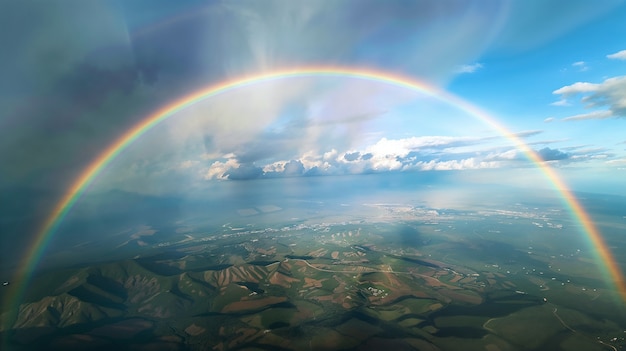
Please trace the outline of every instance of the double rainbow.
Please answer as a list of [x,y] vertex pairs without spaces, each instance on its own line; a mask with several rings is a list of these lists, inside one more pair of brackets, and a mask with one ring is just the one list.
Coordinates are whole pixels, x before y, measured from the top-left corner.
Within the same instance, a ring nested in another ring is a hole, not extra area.
[[184,97],[158,110],[127,131],[92,161],[84,170],[54,208],[41,227],[21,263],[20,277],[24,279],[22,283],[17,284],[8,300],[16,308],[20,298],[47,245],[60,224],[76,202],[103,169],[109,164],[126,148],[156,125],[180,111],[201,101],[239,88],[273,80],[295,77],[342,77],[381,82],[415,91],[451,104],[464,111],[494,129],[509,140],[531,160],[539,168],[560,194],[564,202],[575,219],[582,225],[584,232],[602,264],[604,269],[617,289],[622,299],[626,302],[626,284],[620,270],[604,240],[590,217],[557,173],[535,152],[518,137],[489,115],[475,106],[455,96],[409,78],[376,71],[333,67],[312,67],[309,68],[279,71],[232,80],[211,86]]

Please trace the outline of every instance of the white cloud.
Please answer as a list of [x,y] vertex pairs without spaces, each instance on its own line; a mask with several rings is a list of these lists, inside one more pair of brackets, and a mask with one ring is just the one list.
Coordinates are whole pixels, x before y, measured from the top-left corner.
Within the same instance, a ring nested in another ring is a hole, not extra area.
[[525,138],[530,137],[543,133],[543,131],[541,130],[527,130],[529,131],[516,132],[514,135],[521,138]]
[[613,117],[626,117],[626,76],[617,76],[605,80],[601,83],[578,82],[561,88],[554,91],[553,94],[563,95],[564,98],[576,95],[582,95],[580,101],[588,108],[609,107],[605,110],[599,110],[566,118],[566,120],[603,119]]
[[441,161],[437,161],[433,160],[426,162],[421,162],[416,165],[418,169],[426,171],[435,170],[439,171],[456,170],[478,169],[495,168],[499,167],[501,165],[497,162],[493,161],[485,162],[487,161],[479,161],[474,158],[468,158],[466,159],[457,160]]
[[324,153],[323,156],[323,160],[328,161],[336,158],[338,153],[336,149],[331,149],[333,150]]
[[473,64],[465,64],[458,67],[456,71],[458,73],[473,73],[480,69],[484,67],[481,63],[475,63]]
[[361,154],[371,154],[372,156],[368,161],[372,169],[377,170],[400,170],[404,165],[401,159],[407,157],[410,153],[425,149],[430,149],[435,148],[440,149],[479,140],[477,138],[467,137],[433,136],[423,136],[421,137],[415,137],[400,139],[390,139],[382,138],[376,143],[367,147]]
[[331,167],[331,162],[335,161],[331,158],[339,153],[334,149],[329,152],[324,153],[322,157],[317,155],[311,151],[307,152],[301,156],[298,160],[302,163],[305,168],[305,170],[309,170],[316,167],[319,169],[326,171]]
[[557,101],[550,104],[550,105],[555,106],[570,106],[571,104],[565,99],[561,99]]
[[563,117],[563,121],[577,121],[581,120],[600,119],[606,119],[614,116],[613,115],[612,113],[613,112],[604,110],[605,111],[594,111],[589,113],[581,114],[576,115],[564,118]]
[[570,139],[550,139],[546,140],[542,140],[531,142],[527,142],[526,145],[545,145],[549,144],[560,143],[568,141]]
[[485,158],[487,160],[516,160],[521,158],[519,151],[515,149],[511,149],[503,152],[493,153],[488,154]]
[[620,159],[615,159],[607,161],[604,163],[611,165],[615,165],[619,166],[626,165],[626,158],[622,158]]
[[[359,174],[373,171],[377,172],[413,170],[422,171],[438,171],[497,168],[515,164],[521,165],[518,161],[525,159],[518,149],[509,149],[486,154],[484,150],[474,149],[477,144],[490,142],[498,138],[492,137],[436,136],[422,136],[406,138],[394,139],[381,138],[377,142],[358,148],[351,148],[339,151],[333,148],[328,151],[316,151],[312,150],[289,159],[261,163],[257,166],[240,162],[234,153],[230,159],[222,158],[212,163],[208,170],[204,172],[204,179],[230,179],[233,173],[245,180],[246,170],[254,171],[254,177],[265,177],[288,176],[288,165],[298,166],[298,174]],[[541,131],[527,131],[516,134],[523,137],[537,134]],[[472,151],[467,150],[467,146],[472,146]]]
[[[309,175],[360,174],[372,172],[405,171],[456,171],[516,167],[528,167],[530,163],[522,151],[515,148],[498,146],[494,148],[490,143],[497,141],[497,137],[431,136],[392,139],[382,138],[373,143],[356,148],[329,148],[325,150],[311,150],[299,155],[295,149],[289,158],[259,160],[252,163],[242,162],[235,153],[220,157],[203,170],[199,175],[206,180],[249,179],[263,177],[281,177]],[[554,149],[545,148],[537,151],[546,162],[587,162],[592,160],[610,157],[602,150],[587,150],[574,154]],[[198,167],[202,162],[199,155],[198,161],[186,160],[178,162],[180,168]],[[539,131],[518,132],[519,135],[536,135]]]
[[555,119],[553,117],[549,117],[543,120],[545,121],[543,122],[548,123],[553,122]]
[[225,174],[230,170],[236,168],[240,166],[236,159],[232,158],[225,161],[227,162],[216,161],[209,167],[208,171],[204,174],[204,179],[208,180],[213,179],[226,179],[229,177]]
[[266,165],[262,168],[264,173],[268,173],[273,172],[280,173],[284,172],[287,161],[278,161],[273,163]]
[[618,52],[615,52],[617,53],[607,55],[607,58],[612,59],[626,60],[626,50],[622,50]]
[[579,61],[572,63],[572,66],[576,68],[578,68],[579,71],[586,71],[588,70],[588,66],[587,66],[586,62],[582,61]]
[[599,154],[595,155],[591,155],[590,158],[593,159],[605,159],[609,157],[609,155],[607,154]]
[[469,137],[436,136],[422,136],[400,139],[391,139],[382,138],[375,144],[366,149],[366,153],[371,153],[375,155],[385,155],[406,156],[409,152],[420,149],[447,146],[452,146],[456,144],[477,141],[477,138]]
[[553,94],[557,94],[567,96],[583,93],[587,93],[596,91],[600,85],[592,83],[584,82],[576,82],[574,84],[560,88],[554,91],[553,90]]

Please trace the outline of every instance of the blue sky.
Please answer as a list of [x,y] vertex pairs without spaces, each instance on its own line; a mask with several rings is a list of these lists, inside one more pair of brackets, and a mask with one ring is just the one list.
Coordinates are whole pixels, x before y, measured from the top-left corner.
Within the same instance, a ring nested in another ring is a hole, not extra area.
[[[626,194],[621,186],[626,166],[625,118],[626,76],[626,4],[622,1],[477,1],[473,2],[363,1],[193,1],[173,4],[167,1],[86,1],[78,3],[50,1],[43,5],[28,1],[11,4],[0,16],[0,41],[5,49],[0,54],[0,103],[6,113],[0,121],[0,188],[7,192],[25,188],[48,192],[51,199],[69,186],[87,164],[122,133],[159,108],[202,87],[243,76],[287,68],[321,65],[373,69],[421,81],[452,93],[482,108],[535,149],[576,190]],[[545,182],[512,143],[453,106],[380,83],[321,78],[285,80],[242,89],[193,106],[149,132],[111,164],[92,187],[96,190],[118,189],[152,194],[189,193],[232,179],[403,171],[419,172],[454,171],[463,181],[506,182],[524,187]],[[45,202],[33,201],[30,207],[45,212]]]
[[[573,187],[586,190],[623,193],[620,186],[626,163],[625,157],[624,114],[623,109],[626,92],[622,78],[626,72],[626,60],[622,41],[619,34],[626,30],[624,6],[622,5],[603,14],[574,25],[557,37],[522,50],[495,48],[486,51],[474,64],[478,64],[474,72],[456,75],[448,85],[449,90],[488,110],[506,123],[512,129],[542,130],[541,136],[532,140],[555,141],[544,146],[569,154],[568,158],[554,165]],[[597,84],[592,91],[586,91],[581,83]]]

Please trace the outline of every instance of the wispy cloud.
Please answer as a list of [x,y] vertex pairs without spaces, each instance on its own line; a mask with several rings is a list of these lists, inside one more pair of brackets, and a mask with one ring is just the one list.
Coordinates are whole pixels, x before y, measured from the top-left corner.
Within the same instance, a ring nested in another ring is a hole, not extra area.
[[544,120],[545,123],[550,123],[554,121],[556,119],[553,117],[549,117],[545,119]]
[[606,57],[610,59],[626,60],[626,50],[621,50],[621,51],[611,54],[607,55]]
[[514,135],[519,137],[524,138],[535,136],[540,134],[544,132],[541,130],[529,130],[527,131],[523,131],[514,133]]
[[577,121],[584,120],[601,119],[605,119],[609,118],[613,116],[611,112],[612,111],[593,111],[593,112],[582,114],[574,115],[569,117],[563,118],[563,121]]
[[554,139],[552,140],[541,140],[532,142],[528,142],[525,144],[530,145],[545,145],[549,144],[560,143],[568,141],[570,139]]
[[463,170],[476,169],[482,169],[497,168],[501,165],[497,162],[493,161],[481,161],[474,158],[469,158],[465,159],[457,160],[441,161],[433,160],[426,162],[419,162],[413,167],[423,171],[429,171],[433,170],[438,171]]
[[553,91],[553,94],[557,94],[567,96],[583,93],[593,92],[598,90],[599,84],[590,83],[586,82],[576,82],[576,83],[563,87]]
[[626,158],[621,158],[619,159],[615,159],[606,161],[606,164],[617,166],[626,166]]
[[484,68],[483,64],[476,62],[478,63],[469,64],[465,64],[458,67],[456,71],[458,73],[473,73],[480,69]]
[[584,72],[582,71],[586,71],[590,68],[586,65],[588,64],[584,61],[578,61],[573,63],[572,62],[572,67],[574,67],[578,69],[579,71]]
[[550,105],[555,106],[570,106],[571,104],[565,99],[561,99],[557,101],[550,104]]

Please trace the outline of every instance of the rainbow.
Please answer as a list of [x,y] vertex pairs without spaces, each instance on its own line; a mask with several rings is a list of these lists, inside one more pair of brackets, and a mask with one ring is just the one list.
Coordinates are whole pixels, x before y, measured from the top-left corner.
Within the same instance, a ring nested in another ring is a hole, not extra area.
[[39,230],[32,244],[25,254],[21,266],[20,277],[23,277],[23,282],[18,284],[9,300],[16,306],[49,241],[70,210],[92,182],[122,151],[129,147],[132,143],[158,124],[182,110],[199,102],[235,89],[269,81],[295,77],[343,77],[380,82],[412,90],[454,105],[492,128],[508,139],[532,161],[543,173],[560,194],[564,202],[574,217],[582,226],[585,234],[589,240],[610,279],[615,285],[622,299],[626,302],[626,284],[620,270],[604,240],[588,214],[557,173],[535,152],[518,137],[481,109],[453,95],[409,78],[378,71],[347,68],[325,67],[311,67],[279,71],[236,79],[210,86],[179,99],[151,114],[123,134],[88,165],[56,205]]

